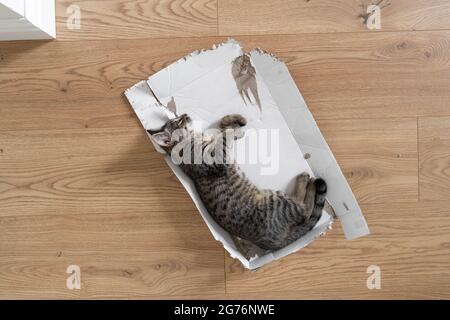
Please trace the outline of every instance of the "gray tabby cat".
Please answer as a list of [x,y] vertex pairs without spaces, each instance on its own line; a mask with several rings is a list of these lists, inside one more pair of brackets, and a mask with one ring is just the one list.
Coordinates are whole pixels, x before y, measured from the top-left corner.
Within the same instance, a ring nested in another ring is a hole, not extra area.
[[[307,173],[300,174],[297,178],[295,195],[291,196],[268,190],[261,190],[252,183],[239,168],[236,163],[227,161],[211,163],[194,164],[194,161],[187,161],[193,164],[181,163],[180,167],[193,181],[200,197],[206,208],[216,222],[231,234],[246,240],[265,250],[276,250],[282,248],[300,238],[313,228],[320,218],[325,202],[327,186],[323,179],[311,179]],[[239,115],[230,115],[222,118],[219,125],[221,130],[216,136],[208,137],[196,133],[190,128],[191,118],[185,114],[170,120],[159,130],[149,131],[154,141],[169,154],[178,146],[182,144],[188,147],[188,151],[194,154],[194,148],[200,148],[204,152],[210,152],[214,156],[214,150],[223,152],[223,156],[227,159],[229,146],[228,135],[222,133],[231,131],[233,139],[244,136],[240,128],[246,125],[246,119]]]

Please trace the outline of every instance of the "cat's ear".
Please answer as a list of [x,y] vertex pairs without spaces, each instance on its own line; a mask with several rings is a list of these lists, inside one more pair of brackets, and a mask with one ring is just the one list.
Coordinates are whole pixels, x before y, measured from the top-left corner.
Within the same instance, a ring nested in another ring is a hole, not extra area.
[[162,131],[164,132],[159,132],[152,135],[153,140],[160,146],[163,147],[169,147],[171,144],[171,139],[170,135],[166,132]]
[[162,128],[156,130],[152,129],[147,129],[146,131],[151,135],[155,134],[162,131],[164,129]]

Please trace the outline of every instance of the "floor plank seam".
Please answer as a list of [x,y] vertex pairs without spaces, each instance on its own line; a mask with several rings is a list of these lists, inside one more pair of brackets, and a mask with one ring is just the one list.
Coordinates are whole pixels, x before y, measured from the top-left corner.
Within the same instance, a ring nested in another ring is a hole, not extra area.
[[[350,34],[365,34],[400,33],[404,33],[439,32],[449,32],[450,29],[425,29],[423,30],[392,30],[369,32],[371,31],[360,31],[338,32],[318,32],[314,33],[310,32],[300,33],[279,33],[269,34],[271,33],[263,34],[229,34],[207,35],[193,35],[166,37],[153,37],[131,38],[92,39],[75,39],[71,40],[67,39],[59,39],[58,42],[77,42],[100,41],[115,41],[122,40],[120,41],[153,40],[167,40],[188,39],[193,38],[193,39],[220,38],[224,38],[224,39],[232,37],[232,38],[245,37],[265,37],[288,36],[311,35],[323,35]],[[2,43],[17,43],[17,41],[5,41]],[[52,42],[55,40],[37,40],[44,42]]]
[[418,191],[417,189],[418,195],[418,201],[421,201],[420,196],[420,135],[419,131],[420,131],[419,125],[420,127],[419,117],[417,117],[417,177]]
[[[106,130],[111,129],[120,130],[124,130],[134,128],[139,131],[140,125],[134,123],[132,124],[124,126],[116,126],[112,125],[95,127],[93,126],[87,128],[82,126],[75,127],[66,127],[46,129],[44,128],[33,128],[11,129],[0,129],[0,133],[15,132],[22,132],[20,131],[32,132],[43,131],[41,132],[56,131],[79,130],[92,130],[90,131],[99,130]],[[372,120],[393,120],[412,119],[416,119],[417,116],[400,116],[398,117],[378,117],[356,118],[326,118],[314,117],[316,122],[335,121],[349,121]],[[5,93],[0,91],[0,95]],[[442,118],[442,116],[438,117],[436,116],[435,118]],[[434,117],[423,117],[426,118],[432,118]],[[145,132],[143,128],[141,132]],[[450,117],[450,114],[447,116]]]
[[219,6],[220,0],[217,0],[216,3],[216,33],[218,37],[220,34],[219,17]]

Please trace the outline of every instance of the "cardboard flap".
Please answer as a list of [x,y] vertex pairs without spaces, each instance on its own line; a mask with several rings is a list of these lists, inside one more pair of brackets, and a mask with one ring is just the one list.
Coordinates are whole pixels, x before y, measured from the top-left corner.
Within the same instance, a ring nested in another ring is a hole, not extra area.
[[282,114],[284,115],[290,129],[302,151],[309,154],[307,161],[314,173],[322,178],[327,182],[328,188],[327,197],[342,225],[344,233],[348,240],[367,235],[370,233],[365,219],[353,193],[344,176],[333,154],[321,133],[314,119],[287,68],[285,64],[273,56],[260,50],[256,49],[250,53],[254,64],[259,74],[265,79],[270,92]]
[[[197,129],[202,131],[215,123],[223,116],[234,113],[239,113],[247,118],[247,130],[243,139],[238,140],[235,147],[236,155],[242,155],[246,150],[248,139],[254,134],[276,131],[278,138],[275,153],[269,139],[263,139],[264,148],[271,151],[269,162],[279,161],[277,171],[268,176],[263,175],[265,163],[239,163],[242,171],[260,188],[292,192],[294,179],[301,172],[316,173],[323,177],[329,185],[329,199],[342,223],[347,239],[368,234],[367,225],[356,201],[332,154],[285,65],[270,55],[259,51],[252,51],[250,55],[251,64],[256,70],[253,87],[243,94],[231,69],[236,65],[236,60],[244,54],[239,44],[232,39],[209,50],[199,51],[179,60],[124,92],[145,129],[152,129],[159,127],[167,121],[167,115],[161,105],[173,104],[179,114],[188,113],[195,122],[202,125]],[[255,269],[304,247],[331,228],[332,218],[324,211],[317,225],[304,236],[283,249],[258,257],[247,259],[238,250],[231,236],[213,220],[202,203],[193,183],[171,159],[169,155],[165,155],[166,161],[191,197],[215,239],[220,241],[233,258],[238,259],[246,268]],[[304,158],[304,153],[310,153],[311,157],[307,162]],[[155,145],[156,149],[161,152],[160,148]]]

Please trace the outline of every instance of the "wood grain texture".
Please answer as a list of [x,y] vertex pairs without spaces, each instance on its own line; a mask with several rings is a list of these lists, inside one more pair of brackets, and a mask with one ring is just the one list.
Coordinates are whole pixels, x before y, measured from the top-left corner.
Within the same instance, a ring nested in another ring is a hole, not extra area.
[[[320,34],[316,35],[239,37],[240,42],[248,49],[258,46],[273,52],[286,62],[316,119],[394,118],[424,116],[450,115],[450,31],[415,33],[411,32],[362,34]],[[208,47],[226,38],[204,38],[156,39],[109,41],[88,41],[89,53],[77,42],[1,43],[0,48],[0,130],[102,127],[125,127],[139,125],[123,95],[123,91],[138,81],[146,78],[169,63],[196,49]],[[29,111],[33,110],[33,117],[21,117]]]
[[[88,40],[111,39],[133,39],[146,38],[204,36],[217,35],[217,13],[216,0],[135,0],[57,0],[56,5],[56,12],[57,32],[58,40]],[[74,4],[80,9],[80,28],[67,27],[71,22]]]
[[[34,131],[3,131],[0,135],[0,298],[24,297],[33,298],[67,298],[150,297],[174,294],[184,295],[199,292],[218,294],[224,291],[223,249],[213,238],[189,197],[168,168],[161,155],[154,151],[141,128],[118,129],[86,129]],[[82,291],[67,290],[65,286],[65,269],[72,264],[80,265],[82,272]]]
[[450,117],[442,117],[438,118],[419,118],[419,152],[420,166],[419,171],[420,177],[420,198],[424,200],[449,200],[450,196]]
[[219,35],[274,34],[356,32],[374,32],[367,28],[362,16],[367,14],[367,5],[380,3],[381,13],[381,31],[433,30],[450,28],[450,22],[448,18],[450,14],[450,3],[445,0],[421,0],[417,1],[403,0],[380,1],[376,0],[285,0],[281,1],[271,0],[260,1],[256,0],[219,0]]
[[[162,39],[107,41],[88,41],[90,52],[86,55],[86,49],[77,42],[35,42],[6,43],[0,45],[0,57],[2,64],[0,71],[0,129],[50,129],[96,127],[115,127],[140,126],[123,94],[124,90],[174,61],[199,48],[212,45],[215,39]],[[33,110],[33,117],[23,117],[29,110]]]
[[248,49],[258,47],[274,53],[286,63],[309,107],[316,119],[339,119],[405,117],[450,115],[450,93],[448,89],[450,76],[450,32],[446,31],[436,32],[393,32],[369,33],[306,34],[283,36],[242,37],[243,43]]
[[[369,32],[362,24],[360,2],[356,0],[265,1],[209,0],[57,0],[57,40],[46,42],[0,42],[0,298],[272,299],[351,298],[355,299],[450,298],[450,213],[447,205],[450,199],[449,173],[450,121],[450,3],[445,0],[391,0],[391,4],[382,10],[382,30]],[[192,51],[223,41],[233,34],[248,49],[260,47],[274,53],[285,61],[362,206],[372,234],[356,241],[345,241],[338,221],[328,234],[302,250],[253,273],[244,270],[236,260],[224,256],[223,247],[214,240],[186,192],[151,145],[123,95],[125,89]],[[81,291],[66,289],[66,267],[71,264],[81,265]],[[380,265],[382,273],[382,290],[367,290],[367,266]],[[67,29],[67,9],[71,4],[80,5],[82,23],[80,31]]]
[[[348,298],[387,298],[391,299],[412,298],[450,298],[449,272],[450,248],[448,235],[450,231],[450,210],[445,202],[411,202],[407,203],[361,205],[371,229],[371,235],[354,241],[346,241],[338,224],[326,235],[300,251],[264,267],[253,273],[246,272],[236,260],[227,257],[226,263],[227,277],[227,294],[243,294],[249,292],[259,292],[259,295],[296,299],[327,298],[343,299]],[[367,275],[366,270],[369,265],[378,265],[381,269],[381,290],[368,290],[366,286]]]
[[[111,213],[107,210],[97,214],[67,214],[62,207],[58,215],[9,216],[0,218],[1,231],[0,240],[0,298],[149,298],[168,295],[188,295],[200,292],[204,294],[221,294],[224,290],[223,250],[219,243],[215,241],[196,210],[187,209],[183,211],[158,213],[155,209],[126,211]],[[73,264],[80,266],[81,272],[81,290],[67,290],[66,285],[66,268]]]
[[122,129],[82,129],[37,131],[4,131],[0,132],[0,212],[0,216],[23,215],[59,215],[60,213],[81,214],[108,212],[125,212],[132,208],[136,210],[148,210],[149,214],[186,209],[193,211],[195,207],[187,194],[166,164],[162,156],[153,150],[143,129],[137,127]]
[[417,122],[415,118],[400,119],[342,120],[323,120],[318,122],[321,131],[334,154],[356,197],[360,203],[374,203],[410,201],[418,201],[417,156]]

